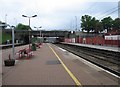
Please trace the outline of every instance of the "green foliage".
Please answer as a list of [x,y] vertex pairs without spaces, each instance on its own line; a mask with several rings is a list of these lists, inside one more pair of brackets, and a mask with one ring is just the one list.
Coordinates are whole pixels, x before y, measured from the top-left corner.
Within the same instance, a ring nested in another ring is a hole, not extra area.
[[37,42],[37,38],[35,36],[34,38],[30,38],[32,39],[32,43],[36,43]]
[[95,24],[95,27],[94,32],[97,33],[102,32],[104,30],[102,25],[102,21],[101,23],[98,19]]
[[81,21],[82,21],[81,25],[82,29],[83,30],[87,31],[89,33],[91,29],[91,23],[92,17],[88,15],[84,15],[86,16],[82,16]]
[[111,17],[105,17],[107,18],[103,18],[101,21],[104,29],[110,30],[112,28],[112,24],[113,20]]
[[114,21],[110,16],[108,17],[103,18],[100,22],[100,20],[96,20],[96,18],[88,15],[85,15],[81,17],[81,21],[82,21],[81,25],[82,31],[84,30],[88,32],[89,33],[91,31],[95,33],[98,33],[104,31],[106,28],[108,31],[112,29],[119,30],[120,30],[120,18],[116,18]]
[[28,25],[24,25],[20,23],[16,26],[16,30],[30,30],[28,29],[32,30],[31,29]]
[[2,36],[2,42],[0,40],[0,43],[5,43],[7,40],[12,40],[12,39],[11,35],[4,33],[3,32],[0,36],[1,38]]
[[117,19],[113,20],[112,25],[113,29],[120,30],[120,18],[115,18]]
[[103,30],[101,22],[98,21],[100,20],[96,20],[96,18],[88,15],[84,15],[85,16],[82,16],[81,20],[82,22],[81,24],[82,30],[88,31],[86,32],[90,33],[88,32],[92,31],[96,33],[98,33],[102,31]]

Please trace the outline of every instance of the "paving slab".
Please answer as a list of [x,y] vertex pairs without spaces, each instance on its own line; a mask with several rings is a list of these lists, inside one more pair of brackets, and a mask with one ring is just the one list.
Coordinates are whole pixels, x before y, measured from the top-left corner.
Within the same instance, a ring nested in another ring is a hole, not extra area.
[[[5,67],[3,70],[3,85],[47,85],[45,86],[52,85],[75,85],[74,81],[66,71],[61,63],[49,47],[49,46],[53,48],[53,49],[60,58],[64,63],[67,67],[74,75],[84,87],[87,86],[95,86],[105,87],[101,85],[110,86],[111,84],[111,87],[113,86],[115,87],[119,85],[118,81],[120,80],[116,77],[97,67],[85,61],[81,58],[67,51],[52,44],[45,44],[39,49],[36,50],[38,51],[34,51],[34,55],[32,58],[28,59],[18,60],[15,66],[11,67]],[[3,53],[5,51],[4,49]],[[6,51],[10,52],[7,50],[6,50]],[[4,54],[5,56],[5,53]]]
[[75,84],[68,74],[64,69],[57,59],[56,57],[48,46],[49,45],[43,44],[45,45],[41,47],[43,48],[37,49],[37,51],[34,51],[34,56],[31,58],[27,60],[19,60],[20,62],[15,65],[17,66],[13,66],[15,67],[11,69],[8,73],[3,75],[3,85],[75,85]]
[[82,85],[86,86],[84,85],[90,86],[90,85],[94,86],[103,85],[109,86],[113,85],[111,86],[116,86],[118,87],[120,78],[118,78],[113,75],[108,73],[102,69],[98,67],[93,64],[92,64],[87,61],[86,61],[83,59],[63,49],[59,48],[56,46],[51,45],[55,50],[56,52],[62,60],[66,65],[79,80],[82,84]]

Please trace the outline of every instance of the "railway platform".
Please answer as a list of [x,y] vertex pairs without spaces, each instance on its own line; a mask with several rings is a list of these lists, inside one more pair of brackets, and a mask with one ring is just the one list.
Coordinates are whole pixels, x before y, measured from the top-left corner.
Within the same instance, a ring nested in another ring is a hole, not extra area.
[[[0,45],[0,49],[1,48],[4,49],[2,48],[12,47],[12,44],[2,44],[4,45]],[[23,45],[20,43],[16,43],[13,45],[18,46]]]
[[[2,67],[3,69],[2,83],[3,87],[9,87],[11,84],[13,87],[17,85],[20,86],[21,86],[35,85],[39,87],[41,86],[45,86],[45,85],[49,87],[50,85],[57,86],[57,85],[62,86],[68,86],[66,85],[73,87],[87,87],[93,85],[91,86],[97,87],[95,86],[105,87],[109,86],[114,87],[119,87],[119,77],[116,76],[108,72],[85,60],[63,49],[54,45],[49,43],[44,43],[43,46],[35,51],[34,52],[34,56],[28,59],[27,59],[16,60],[16,62],[15,66],[9,67],[5,67],[3,63]],[[11,52],[10,49],[6,49],[4,50],[3,51],[3,60],[5,59],[7,55],[6,52],[9,53]],[[15,47],[16,51],[18,51],[18,49],[26,47],[27,45],[25,46]],[[17,57],[15,58],[17,59]]]
[[75,43],[71,43],[61,42],[64,44],[68,44],[80,46],[93,48],[98,49],[105,50],[109,51],[120,52],[120,47],[117,47],[113,46],[115,47],[111,46],[105,46],[95,45],[85,44]]

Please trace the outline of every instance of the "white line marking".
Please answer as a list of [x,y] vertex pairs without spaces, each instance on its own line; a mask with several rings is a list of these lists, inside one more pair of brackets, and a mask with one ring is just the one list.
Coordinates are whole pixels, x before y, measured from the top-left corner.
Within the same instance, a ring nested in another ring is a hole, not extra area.
[[[70,54],[73,54],[75,56],[81,61],[87,65],[91,67],[97,69],[97,68],[106,72],[118,78],[120,78],[119,76],[115,75],[115,74],[108,71],[92,63],[84,59],[83,59],[80,57],[72,53]],[[61,49],[63,48],[58,47],[59,49],[63,51],[68,51],[63,49]],[[93,66],[94,67],[92,67],[92,66]]]
[[108,73],[118,78],[120,78],[119,76],[115,75],[115,74],[108,71],[92,63],[84,59],[83,59],[80,57],[72,53],[73,55],[77,57],[77,59],[78,59],[87,65],[93,68],[98,70],[99,69]]
[[66,50],[59,47],[58,47],[60,50],[65,51],[66,51]]
[[64,68],[73,80],[77,86],[78,87],[83,87],[79,80],[74,76],[74,75],[68,68],[61,59],[52,47],[49,46],[50,48],[58,59],[61,63]]

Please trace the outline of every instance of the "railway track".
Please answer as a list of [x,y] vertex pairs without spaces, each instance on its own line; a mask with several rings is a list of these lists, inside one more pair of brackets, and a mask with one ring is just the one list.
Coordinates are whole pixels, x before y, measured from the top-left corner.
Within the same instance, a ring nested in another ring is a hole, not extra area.
[[93,63],[100,67],[104,68],[104,69],[109,71],[117,75],[118,76],[120,76],[120,71],[119,67],[120,63],[120,59],[119,59],[120,57],[119,52],[115,52],[103,50],[99,50],[94,48],[84,47],[74,45],[66,44],[54,44],[62,48],[67,50],[68,51],[73,53],[83,58],[84,59]]

